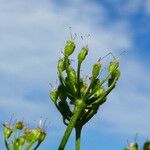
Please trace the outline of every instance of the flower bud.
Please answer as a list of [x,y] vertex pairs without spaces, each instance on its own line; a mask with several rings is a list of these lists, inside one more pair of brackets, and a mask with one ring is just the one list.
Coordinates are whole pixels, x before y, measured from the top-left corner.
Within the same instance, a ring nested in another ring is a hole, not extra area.
[[36,142],[37,141],[40,134],[40,132],[38,128],[36,128],[32,130],[30,136],[33,142]]
[[84,47],[83,47],[79,53],[78,56],[78,62],[81,63],[82,63],[82,60],[83,62],[88,53],[88,48]]
[[11,136],[12,132],[12,127],[7,123],[5,123],[3,124],[4,128],[4,139],[7,139]]
[[24,125],[22,121],[20,121],[16,123],[15,128],[19,130],[22,130],[24,127]]
[[144,144],[143,150],[150,150],[150,141],[146,141]]
[[33,143],[37,141],[40,134],[40,129],[39,128],[35,128],[33,129],[28,132],[27,132],[25,137],[27,142],[29,143]]
[[115,71],[117,68],[118,70],[119,64],[120,63],[116,60],[112,61],[111,61],[108,67],[108,72],[111,73]]
[[62,58],[58,61],[58,65],[57,68],[60,75],[65,69],[65,63],[64,58]]
[[67,42],[64,49],[64,55],[67,57],[71,55],[74,51],[75,47],[75,44],[73,40],[71,40],[67,41]]
[[38,138],[38,142],[40,142],[40,143],[44,140],[46,136],[46,132],[42,130],[41,130],[40,134]]
[[32,140],[31,133],[32,130],[27,128],[26,128],[24,129],[25,139],[29,144],[31,140]]
[[76,71],[71,67],[69,67],[68,70],[68,75],[67,73],[69,80],[69,81],[73,86],[76,82]]
[[58,98],[59,94],[58,90],[54,89],[56,90],[51,91],[50,93],[50,97],[53,102],[56,103],[56,102]]
[[99,60],[96,64],[94,64],[92,72],[93,78],[97,78],[98,74],[99,75],[101,69],[101,65]]

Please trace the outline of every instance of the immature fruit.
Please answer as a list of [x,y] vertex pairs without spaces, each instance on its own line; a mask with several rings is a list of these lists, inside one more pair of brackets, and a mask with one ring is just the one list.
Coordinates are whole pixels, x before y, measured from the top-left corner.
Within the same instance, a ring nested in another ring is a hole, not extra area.
[[112,61],[111,61],[108,67],[108,72],[111,73],[115,71],[117,68],[118,70],[119,64],[120,63],[116,60]]
[[92,72],[93,78],[97,78],[99,74],[101,69],[101,65],[99,61],[97,63],[93,65],[93,68]]
[[143,150],[150,150],[150,141],[148,141],[144,143],[144,145]]
[[40,135],[40,129],[39,128],[35,128],[31,130],[28,130],[25,134],[25,138],[28,143],[33,143],[37,141],[38,141],[38,139]]
[[57,89],[54,90],[50,92],[50,97],[53,102],[56,103],[57,99],[58,99],[59,93]]
[[44,140],[46,136],[46,132],[42,130],[41,129],[40,134],[38,138],[38,142],[40,142],[40,143]]
[[24,125],[22,121],[18,121],[20,122],[17,122],[15,126],[17,128],[15,129],[22,130],[24,127]]
[[31,139],[32,141],[31,132],[32,130],[27,128],[24,129],[25,138],[28,143],[30,143]]
[[67,57],[71,55],[74,51],[75,47],[75,44],[73,40],[71,40],[67,41],[67,42],[64,49],[64,55]]
[[4,139],[7,139],[11,136],[12,132],[12,127],[7,123],[5,123],[3,124],[4,128]]
[[78,55],[78,62],[81,63],[83,62],[88,53],[88,48],[84,47],[83,47]]
[[76,82],[76,71],[71,67],[68,68],[68,73],[67,73],[69,81],[73,86]]
[[62,58],[58,61],[58,65],[57,68],[60,75],[65,69],[65,62],[64,58]]

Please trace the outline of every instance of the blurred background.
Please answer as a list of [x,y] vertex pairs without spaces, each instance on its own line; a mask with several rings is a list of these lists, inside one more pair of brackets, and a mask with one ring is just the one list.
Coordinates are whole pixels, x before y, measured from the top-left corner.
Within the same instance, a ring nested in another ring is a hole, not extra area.
[[[47,137],[39,149],[42,150],[48,150],[46,149],[56,150],[66,127],[62,122],[62,118],[50,100],[49,96],[49,92],[52,88],[50,82],[54,88],[57,84],[57,69],[56,71],[57,62],[60,57],[66,41],[70,38],[70,34],[69,27],[72,26],[72,32],[77,34],[76,42],[77,46],[76,53],[77,54],[84,44],[80,37],[90,35],[88,44],[89,48],[89,54],[83,66],[82,72],[85,76],[91,73],[92,65],[101,57],[111,51],[117,57],[123,50],[127,51],[120,58],[120,69],[122,73],[121,77],[115,89],[109,96],[107,101],[100,109],[98,114],[84,127],[81,144],[81,150],[96,150],[100,149],[107,150],[121,150],[127,144],[127,140],[130,142],[134,141],[136,133],[138,133],[137,141],[141,143],[150,137],[150,65],[150,52],[149,48],[150,40],[150,0],[125,0],[105,0],[101,1],[95,0],[41,0],[0,0],[0,122],[9,121],[12,114],[18,119],[24,119],[30,127],[37,126],[40,119],[48,119],[47,124]],[[70,150],[74,149],[74,136],[73,133],[65,150]],[[3,128],[1,124],[0,130],[0,149],[5,149],[2,136]],[[73,55],[71,59],[76,60],[76,55]],[[73,65],[77,62],[73,60]]]

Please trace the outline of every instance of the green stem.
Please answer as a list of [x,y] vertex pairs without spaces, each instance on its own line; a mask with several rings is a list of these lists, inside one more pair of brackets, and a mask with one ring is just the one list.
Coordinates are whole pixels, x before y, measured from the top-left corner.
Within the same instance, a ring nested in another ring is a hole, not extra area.
[[5,145],[7,150],[9,150],[9,148],[6,138],[5,140]]
[[59,146],[58,150],[64,150],[64,149],[66,145],[70,135],[75,125],[77,120],[81,114],[83,109],[84,109],[84,106],[82,105],[78,106],[76,106],[75,109],[74,114],[71,119],[67,128],[63,137]]
[[77,127],[76,129],[75,127],[76,139],[76,150],[80,150],[80,146],[81,134],[82,127]]
[[38,144],[36,146],[33,150],[35,150],[40,146],[41,142],[38,142]]
[[80,72],[81,64],[82,63],[78,62],[77,75],[77,84],[78,88],[77,86],[78,92],[78,96],[79,98],[81,94],[80,93]]

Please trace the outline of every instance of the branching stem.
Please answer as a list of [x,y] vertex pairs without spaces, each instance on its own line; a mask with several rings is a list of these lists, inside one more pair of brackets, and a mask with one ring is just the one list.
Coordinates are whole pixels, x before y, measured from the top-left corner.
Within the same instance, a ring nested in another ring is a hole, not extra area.
[[80,150],[80,145],[81,137],[81,133],[82,127],[77,127],[75,128],[76,140],[76,150]]
[[67,128],[63,137],[59,146],[58,150],[64,150],[64,149],[66,145],[70,135],[72,131],[75,126],[77,120],[81,114],[84,108],[84,104],[83,106],[82,103],[78,106],[78,105],[75,107],[74,114],[71,119]]

